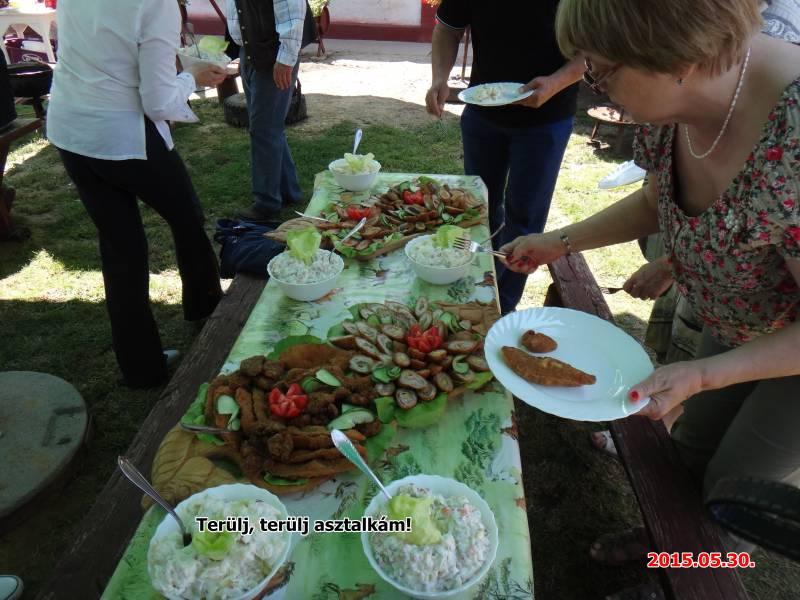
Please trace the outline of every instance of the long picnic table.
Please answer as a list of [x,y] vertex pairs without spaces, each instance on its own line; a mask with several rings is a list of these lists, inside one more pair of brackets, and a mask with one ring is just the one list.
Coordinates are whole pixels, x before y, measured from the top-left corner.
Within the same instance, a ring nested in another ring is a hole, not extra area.
[[[165,395],[146,420],[126,455],[148,474],[156,448],[168,430],[177,423],[197,394],[197,387],[220,372],[234,371],[243,358],[268,352],[283,338],[305,334],[326,340],[329,328],[350,317],[348,307],[364,302],[379,302],[389,299],[408,303],[421,295],[434,301],[461,304],[474,301],[497,306],[493,259],[484,253],[476,257],[469,276],[449,286],[433,286],[417,279],[401,249],[367,262],[348,260],[333,292],[318,302],[297,302],[284,297],[274,280],[267,283],[239,275],[166,390]],[[531,547],[511,395],[495,382],[478,392],[471,392],[448,404],[444,418],[424,430],[398,430],[388,452],[373,465],[385,483],[417,472],[460,479],[482,495],[494,511],[500,534],[500,549],[486,580],[461,598],[531,598],[533,594]],[[57,569],[57,577],[42,597],[101,597],[111,599],[158,597],[150,586],[146,568],[147,545],[156,526],[165,513],[157,506],[142,514],[139,492],[115,472],[86,520],[75,544]],[[355,597],[394,598],[403,597],[377,575],[366,561],[357,532],[293,536],[293,547],[283,581],[269,598]],[[337,477],[312,491],[282,497],[291,515],[309,516],[312,521],[329,518],[360,517],[376,488],[357,471]],[[341,194],[328,172],[316,176],[314,195],[307,210],[313,215]],[[486,188],[478,177],[432,175],[437,179],[486,199]],[[381,174],[377,190],[416,177],[410,174]],[[473,227],[473,238],[489,237],[486,225]]]

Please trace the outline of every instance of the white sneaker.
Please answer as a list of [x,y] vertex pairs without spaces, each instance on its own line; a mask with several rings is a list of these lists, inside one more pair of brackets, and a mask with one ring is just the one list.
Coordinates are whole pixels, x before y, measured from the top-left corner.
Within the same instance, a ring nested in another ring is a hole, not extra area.
[[22,580],[19,577],[11,575],[0,575],[0,600],[16,600],[21,598],[24,588]]
[[646,171],[637,166],[633,161],[628,161],[618,166],[616,170],[602,179],[598,183],[598,188],[603,189],[608,189],[631,184],[643,180],[646,174]]
[[[168,368],[173,366],[178,360],[180,356],[180,351],[176,349],[167,349],[163,351],[166,359],[166,364]],[[2,596],[0,596],[0,600],[3,600]]]

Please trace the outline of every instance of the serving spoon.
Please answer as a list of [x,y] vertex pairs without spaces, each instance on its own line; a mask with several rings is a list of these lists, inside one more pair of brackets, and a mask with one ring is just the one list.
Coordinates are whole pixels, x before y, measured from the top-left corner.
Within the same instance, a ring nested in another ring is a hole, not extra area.
[[[367,221],[367,217],[363,217],[358,223],[346,236],[339,241],[340,244],[342,244],[351,237],[356,234],[359,230],[363,228]],[[334,250],[330,250],[330,261],[332,262],[332,258],[334,254]]]
[[355,135],[354,141],[353,152],[351,152],[355,155],[358,147],[360,143],[363,136],[363,132],[361,128],[357,128]]
[[341,430],[335,429],[331,431],[331,437],[335,447],[352,463],[363,473],[372,479],[389,501],[392,497],[375,474],[369,467],[360,455],[348,437]]
[[200,433],[216,435],[232,433],[237,433],[237,432],[229,429],[210,426],[185,423],[180,422],[179,426],[185,431],[193,433]]
[[137,468],[132,463],[129,459],[123,456],[118,456],[118,467],[127,478],[142,491],[150,497],[163,508],[176,520],[180,527],[184,547],[189,545],[192,540],[191,534],[186,527],[173,508],[152,486]]

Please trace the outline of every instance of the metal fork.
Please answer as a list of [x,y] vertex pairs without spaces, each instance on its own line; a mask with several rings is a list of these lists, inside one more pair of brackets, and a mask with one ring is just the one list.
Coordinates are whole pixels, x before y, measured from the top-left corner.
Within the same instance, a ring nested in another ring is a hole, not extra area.
[[483,246],[493,238],[502,230],[505,225],[504,221],[494,233],[490,235],[487,239],[480,243],[463,238],[457,238],[454,242],[454,248],[462,250],[466,250],[472,253],[479,251],[487,252],[495,256],[506,257],[508,254],[488,249]]
[[456,249],[469,251],[470,253],[481,252],[485,252],[497,257],[501,257],[505,258],[509,255],[498,251],[490,250],[484,247],[477,242],[467,240],[463,238],[457,238],[453,244]]
[[624,288],[620,287],[604,287],[600,286],[599,288],[602,293],[605,294],[615,294],[620,291],[623,291]]
[[[346,236],[339,241],[340,244],[342,244],[348,239],[357,233],[361,229],[363,228],[367,221],[367,217],[363,217],[358,223]],[[331,250],[330,255],[330,262],[334,254],[335,246],[334,244],[334,250]]]

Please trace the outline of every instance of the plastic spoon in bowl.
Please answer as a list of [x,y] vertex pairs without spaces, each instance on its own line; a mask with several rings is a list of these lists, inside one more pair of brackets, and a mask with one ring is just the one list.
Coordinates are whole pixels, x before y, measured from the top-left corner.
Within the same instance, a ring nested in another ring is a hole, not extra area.
[[358,128],[355,133],[354,144],[352,153],[355,155],[358,147],[360,143],[363,136],[363,132],[361,128]]
[[189,22],[185,22],[185,27],[190,36],[198,58],[202,60],[202,58],[195,34],[193,23]]
[[331,437],[335,447],[352,463],[363,473],[372,479],[385,496],[390,500],[393,499],[391,495],[385,488],[381,482],[360,455],[348,437],[340,430],[335,429],[331,431]]
[[123,474],[135,485],[168,512],[179,524],[182,535],[183,545],[188,546],[192,540],[192,536],[173,508],[152,486],[136,467],[132,464],[130,460],[123,456],[118,456],[118,465]]
[[[367,218],[363,217],[358,223],[346,236],[339,241],[340,244],[342,244],[360,230],[366,224]],[[334,250],[331,250],[330,254],[330,258],[331,262],[334,254]]]

